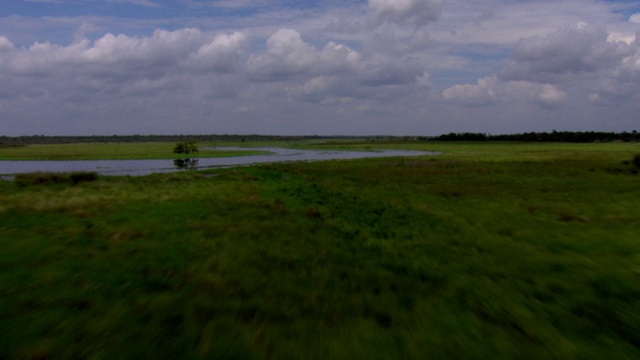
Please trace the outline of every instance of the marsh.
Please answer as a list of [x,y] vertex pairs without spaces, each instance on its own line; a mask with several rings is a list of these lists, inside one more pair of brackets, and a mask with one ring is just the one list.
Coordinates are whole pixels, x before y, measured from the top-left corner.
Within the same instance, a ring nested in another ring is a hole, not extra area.
[[[155,173],[164,173],[178,171],[186,169],[199,169],[218,168],[280,162],[301,161],[311,161],[370,158],[401,156],[412,156],[431,155],[431,152],[406,150],[348,151],[326,150],[309,150],[278,148],[253,148],[263,154],[256,155],[208,158],[192,157],[198,162],[190,167],[177,166],[174,159],[107,160],[50,160],[0,161],[0,175],[10,175],[33,172],[58,172],[93,171],[103,175],[125,175],[140,176]],[[247,150],[246,148],[227,147],[223,148],[217,148],[214,150],[231,151]]]

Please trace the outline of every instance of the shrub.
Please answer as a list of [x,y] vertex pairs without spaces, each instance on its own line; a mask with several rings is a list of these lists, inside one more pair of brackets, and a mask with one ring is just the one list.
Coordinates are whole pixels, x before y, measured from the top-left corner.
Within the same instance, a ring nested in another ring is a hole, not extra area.
[[180,142],[176,143],[174,147],[173,152],[179,154],[188,154],[198,152],[198,149],[196,144],[195,141],[183,141],[185,142]]

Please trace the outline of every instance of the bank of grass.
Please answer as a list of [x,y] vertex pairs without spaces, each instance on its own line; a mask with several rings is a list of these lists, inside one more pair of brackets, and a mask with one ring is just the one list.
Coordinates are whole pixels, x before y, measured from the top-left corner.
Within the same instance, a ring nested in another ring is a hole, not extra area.
[[[173,154],[174,143],[157,142],[141,143],[108,143],[64,144],[47,144],[0,148],[0,160],[118,160],[141,159],[173,159],[184,158],[185,154]],[[217,149],[215,144],[197,144],[201,150],[191,157],[200,158],[240,156],[265,154],[265,152],[251,149],[237,150],[225,150]]]
[[511,161],[541,161],[559,159],[569,160],[574,155],[581,157],[588,155],[603,160],[611,161],[640,152],[640,144],[631,142],[627,143],[616,142],[604,143],[551,143],[529,142],[447,142],[425,141],[384,140],[365,141],[354,139],[352,140],[335,140],[308,142],[303,146],[314,148],[327,148],[348,150],[401,149],[434,151],[442,153],[438,157],[445,159],[467,160],[492,162]]
[[76,185],[82,182],[96,181],[98,179],[98,175],[96,172],[82,171],[66,173],[40,173],[42,172],[18,174],[14,176],[13,183],[20,187],[56,184],[67,184]]
[[[104,177],[72,186],[61,184],[22,187],[0,181],[0,358],[381,358],[591,358],[640,358],[640,176],[631,174],[628,163],[639,150],[626,144],[602,145],[539,145],[447,144],[433,150],[450,151],[434,157],[374,159],[285,164],[135,177]],[[509,156],[491,160],[490,156],[509,150]],[[405,144],[422,150],[425,144]]]

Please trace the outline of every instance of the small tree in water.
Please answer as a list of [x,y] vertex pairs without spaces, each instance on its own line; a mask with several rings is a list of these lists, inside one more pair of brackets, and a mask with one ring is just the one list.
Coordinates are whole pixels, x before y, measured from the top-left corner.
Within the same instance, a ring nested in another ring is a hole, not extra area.
[[196,144],[195,141],[183,141],[185,142],[180,142],[176,143],[174,147],[173,152],[177,154],[187,154],[199,152]]

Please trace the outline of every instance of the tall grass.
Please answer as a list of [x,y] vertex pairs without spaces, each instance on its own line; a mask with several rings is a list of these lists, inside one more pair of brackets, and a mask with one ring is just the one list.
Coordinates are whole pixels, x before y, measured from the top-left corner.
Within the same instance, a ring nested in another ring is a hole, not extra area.
[[283,164],[211,171],[119,178],[104,177],[74,186],[58,184],[22,187],[0,181],[0,357],[7,358],[419,358],[638,358],[640,354],[640,219],[638,175],[609,171],[632,158],[638,149],[576,147],[551,155],[536,147],[537,157],[515,144],[509,159],[487,160],[497,149],[491,144],[465,145],[456,153],[431,157]]

